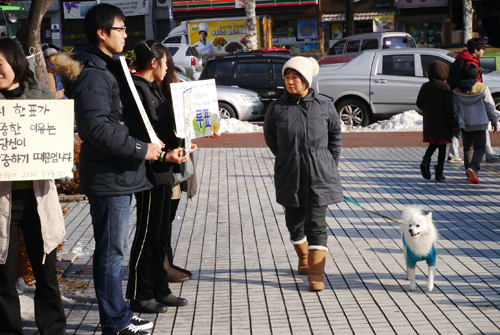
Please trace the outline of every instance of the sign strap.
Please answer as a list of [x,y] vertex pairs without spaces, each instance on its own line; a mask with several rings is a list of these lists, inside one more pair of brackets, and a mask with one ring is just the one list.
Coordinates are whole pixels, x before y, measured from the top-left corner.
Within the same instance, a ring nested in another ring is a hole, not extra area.
[[120,61],[128,84],[130,88],[135,101],[149,136],[151,142],[156,144],[161,147],[161,143],[154,130],[146,113],[145,109],[139,96],[136,88],[134,84],[127,64],[124,56],[120,56]]

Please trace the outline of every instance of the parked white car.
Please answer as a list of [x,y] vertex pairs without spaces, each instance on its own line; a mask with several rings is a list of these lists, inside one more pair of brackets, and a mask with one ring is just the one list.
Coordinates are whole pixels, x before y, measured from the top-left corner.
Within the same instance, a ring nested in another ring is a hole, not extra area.
[[162,44],[171,52],[175,67],[179,71],[183,74],[189,76],[193,76],[196,80],[201,73],[202,69],[203,69],[202,60],[196,48],[190,45],[186,44]]
[[[217,94],[217,98],[219,106],[220,117],[223,119],[236,118],[242,121],[250,121],[263,117],[262,111],[264,106],[259,96],[256,92],[242,88],[222,85],[216,85]],[[177,72],[177,75],[182,82],[191,81],[192,79]]]
[[[367,50],[349,62],[343,65],[338,64],[321,66],[318,75],[313,78],[312,87],[319,92],[332,97],[341,119],[345,124],[367,126],[372,120],[387,118],[393,115],[409,110],[417,110],[416,101],[421,85],[428,81],[427,74],[428,67],[431,61],[436,60],[442,61],[449,65],[454,62],[455,53],[442,49],[422,48],[395,49]],[[496,105],[500,105],[500,73],[489,73],[483,72],[483,82],[489,86]]]

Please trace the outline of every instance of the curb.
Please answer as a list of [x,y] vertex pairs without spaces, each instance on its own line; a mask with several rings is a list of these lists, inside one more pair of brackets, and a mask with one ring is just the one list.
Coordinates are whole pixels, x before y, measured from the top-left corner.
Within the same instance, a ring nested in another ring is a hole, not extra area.
[[62,202],[73,202],[84,201],[88,201],[88,200],[87,196],[83,195],[59,195],[59,201]]

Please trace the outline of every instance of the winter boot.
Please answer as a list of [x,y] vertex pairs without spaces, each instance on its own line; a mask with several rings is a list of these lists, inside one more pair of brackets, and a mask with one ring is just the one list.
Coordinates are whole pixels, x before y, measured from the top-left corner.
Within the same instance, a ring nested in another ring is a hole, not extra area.
[[444,175],[443,174],[444,166],[436,165],[434,166],[435,174],[435,180],[439,182],[441,181],[445,181],[446,179]]
[[171,267],[167,257],[165,257],[164,266],[165,269],[167,273],[167,281],[170,282],[182,282],[187,281],[191,278],[188,275],[175,269]]
[[431,159],[430,157],[426,157],[424,156],[422,161],[420,165],[421,172],[423,177],[426,179],[431,179],[431,175],[430,168]]
[[[312,291],[320,291],[324,290],[324,280],[323,276],[326,258],[326,252],[325,247],[317,246],[312,246],[308,248],[309,253],[308,256],[308,260],[309,268],[308,273],[309,289]],[[320,248],[322,249],[315,249]]]
[[298,271],[299,275],[307,275],[308,273],[308,243],[306,238],[302,239],[304,240],[298,241],[292,241],[293,244],[296,252],[299,259],[298,266]]
[[181,268],[173,264],[173,253],[172,248],[167,248],[166,251],[167,257],[171,268],[180,272],[184,273],[190,277],[192,276],[192,273],[188,270]]

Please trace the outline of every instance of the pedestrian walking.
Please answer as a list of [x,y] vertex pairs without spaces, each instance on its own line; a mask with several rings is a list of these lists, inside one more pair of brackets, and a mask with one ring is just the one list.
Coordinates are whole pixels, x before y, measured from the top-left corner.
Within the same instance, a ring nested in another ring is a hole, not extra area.
[[55,69],[53,63],[55,58],[58,53],[57,49],[51,48],[47,48],[43,53],[45,60],[47,68],[47,72],[49,81],[49,86],[51,91],[56,99],[65,99],[65,95],[64,90],[62,79]]
[[[136,72],[132,74],[133,81],[151,124],[156,133],[165,146],[159,160],[150,164],[154,176],[156,187],[152,189],[136,193],[137,215],[137,227],[132,248],[127,293],[132,311],[144,313],[162,313],[167,311],[167,306],[184,306],[188,304],[187,300],[175,296],[169,288],[167,272],[163,265],[166,254],[166,240],[170,238],[171,231],[170,224],[170,201],[172,196],[173,176],[174,168],[179,168],[179,164],[188,160],[190,155],[183,155],[183,149],[177,146],[178,141],[175,135],[175,121],[173,112],[156,82],[162,82],[167,72],[174,70],[167,68],[166,48],[160,43],[153,40],[141,41],[134,49],[135,57],[134,65]],[[126,120],[130,125],[130,134],[145,141],[149,136],[138,109],[127,114]],[[196,151],[196,145],[192,144],[192,151]]]
[[[133,314],[124,298],[122,288],[123,262],[127,251],[132,195],[152,188],[153,184],[147,179],[145,160],[157,160],[162,152],[158,145],[139,140],[129,135],[129,125],[124,122],[124,117],[134,104],[131,92],[119,61],[113,57],[122,52],[127,37],[124,14],[118,7],[107,4],[98,4],[89,9],[84,19],[84,31],[89,42],[86,48],[75,56],[76,64],[69,62],[66,71],[67,78],[74,78],[70,84],[71,90],[65,90],[67,96],[75,100],[75,117],[79,135],[82,140],[80,156],[80,186],[82,191],[89,199],[95,242],[93,261],[93,275],[101,325],[103,334],[117,334],[124,335],[137,334],[144,335],[149,333],[144,330],[153,327],[152,322],[140,319]],[[56,61],[63,61],[57,56]],[[57,66],[58,73],[62,74]]]
[[428,73],[429,81],[421,86],[417,99],[416,104],[419,109],[423,111],[423,142],[430,143],[420,165],[422,176],[426,179],[431,179],[430,165],[433,153],[438,149],[438,163],[434,166],[435,174],[435,180],[439,182],[446,179],[443,173],[446,154],[446,145],[452,141],[453,134],[458,132],[458,125],[454,116],[450,86],[446,82],[449,72],[449,66],[443,62],[439,61],[432,61],[429,66]]
[[463,70],[463,79],[458,86],[453,92],[453,107],[462,134],[464,150],[464,165],[468,179],[473,183],[477,184],[479,180],[477,175],[480,169],[480,164],[486,149],[486,135],[490,121],[492,125],[494,134],[497,130],[498,117],[496,113],[494,101],[488,87],[482,83],[477,81],[479,70],[474,64],[466,64]]
[[287,61],[284,65],[282,71],[286,86],[286,90],[281,97],[271,104],[266,113],[264,125],[265,141],[276,158],[274,176],[277,202],[285,207],[285,219],[292,243],[299,258],[298,274],[308,274],[309,287],[311,291],[319,291],[324,289],[324,280],[323,276],[326,258],[327,242],[326,212],[327,205],[343,201],[343,195],[338,168],[342,139],[340,120],[331,98],[319,94],[310,88],[312,79],[319,71],[317,60],[298,56]]
[[[456,88],[461,80],[463,80],[463,69],[466,64],[473,64],[478,70],[478,75],[476,79],[479,82],[483,82],[481,67],[481,58],[485,51],[486,41],[480,38],[472,38],[467,41],[467,48],[458,54],[457,55],[454,63],[450,66],[451,72],[447,82],[450,86],[452,91]],[[453,139],[449,149],[448,160],[451,163],[464,163],[458,154],[458,152],[461,137]],[[499,154],[496,154],[491,145],[489,133],[486,131],[486,147],[485,158],[488,163],[496,162],[500,160]]]
[[[66,334],[66,319],[59,289],[56,265],[57,246],[62,243],[65,233],[65,226],[56,186],[53,180],[31,180],[27,181],[0,181],[0,334],[23,334],[20,303],[16,287],[17,276],[18,236],[22,232],[26,249],[36,283],[35,298],[35,320],[40,334],[61,335]],[[50,90],[36,79],[22,50],[14,40],[0,38],[0,99],[26,100],[31,99],[55,99]]]

